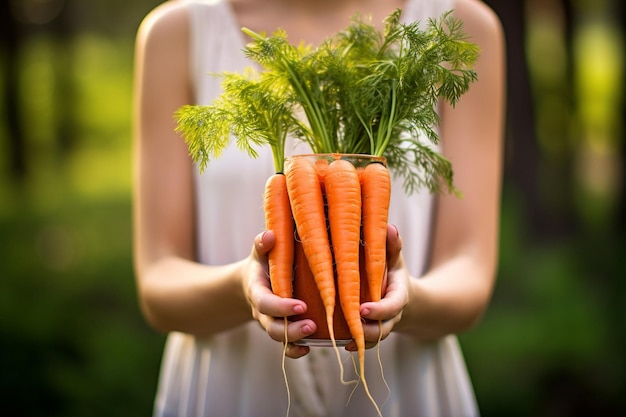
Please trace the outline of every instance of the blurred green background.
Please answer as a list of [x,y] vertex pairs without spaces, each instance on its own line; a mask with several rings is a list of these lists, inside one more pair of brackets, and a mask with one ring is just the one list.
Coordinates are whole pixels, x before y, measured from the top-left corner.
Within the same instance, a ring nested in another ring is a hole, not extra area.
[[[150,416],[164,338],[145,325],[137,305],[131,257],[131,182],[132,78],[134,34],[141,19],[159,0],[8,0],[2,3],[0,59],[2,66],[0,138],[0,405],[4,416]],[[501,255],[498,281],[490,309],[476,328],[460,337],[484,416],[561,416],[626,415],[626,283],[626,201],[624,177],[626,146],[624,139],[624,40],[625,8],[621,0],[489,0],[504,23],[509,53],[509,103],[501,234]]]

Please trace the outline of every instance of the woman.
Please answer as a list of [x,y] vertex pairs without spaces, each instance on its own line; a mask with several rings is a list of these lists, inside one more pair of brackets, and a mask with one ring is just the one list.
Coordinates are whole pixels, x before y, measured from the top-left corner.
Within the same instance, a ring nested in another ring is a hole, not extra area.
[[[292,343],[314,332],[315,322],[302,320],[289,323],[286,341],[281,317],[302,313],[307,307],[301,300],[276,298],[269,289],[266,255],[275,241],[271,231],[264,232],[261,196],[265,181],[272,173],[272,158],[268,149],[256,160],[232,147],[200,174],[191,162],[185,142],[174,131],[173,113],[185,103],[209,104],[220,92],[220,83],[210,72],[239,71],[252,64],[240,52],[247,40],[239,29],[245,26],[257,32],[271,33],[282,27],[293,41],[317,45],[326,37],[346,27],[355,13],[369,14],[376,24],[397,8],[403,9],[403,20],[421,22],[451,9],[464,23],[464,31],[482,50],[475,68],[479,78],[455,106],[441,105],[441,152],[453,163],[456,184],[464,198],[446,195],[434,197],[424,192],[409,196],[393,192],[388,242],[388,291],[381,302],[361,304],[362,318],[384,322],[380,354],[389,390],[382,378],[375,349],[368,349],[368,385],[385,416],[473,416],[479,413],[455,334],[468,330],[479,320],[489,302],[494,282],[497,252],[504,99],[503,34],[496,16],[480,1],[472,0],[194,0],[165,2],[146,17],[138,32],[136,56],[135,205],[135,254],[139,299],[146,318],[155,329],[168,333],[155,409],[155,416],[281,416],[287,412],[288,399],[281,368],[282,342],[288,342],[286,370],[291,395],[290,416],[368,416],[377,414],[362,390],[340,384],[336,357],[326,348],[310,348]],[[369,347],[375,346],[379,336],[378,324],[364,326]],[[396,181],[393,190],[403,190]]]

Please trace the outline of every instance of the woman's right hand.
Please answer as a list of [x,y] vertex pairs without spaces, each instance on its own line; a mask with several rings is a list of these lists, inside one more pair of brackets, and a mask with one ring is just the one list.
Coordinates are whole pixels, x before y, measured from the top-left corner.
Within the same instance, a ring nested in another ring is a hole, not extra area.
[[[252,313],[253,318],[258,321],[261,326],[273,340],[286,343],[286,357],[297,358],[306,355],[309,351],[309,347],[296,345],[292,343],[313,333],[316,329],[315,323],[309,319],[294,321],[285,321],[285,317],[301,314],[306,311],[307,306],[303,301],[292,298],[283,298],[274,294],[271,289],[268,270],[268,254],[274,244],[275,235],[270,231],[266,231],[256,236],[251,253],[243,262],[242,280],[243,290]],[[286,337],[285,336],[285,323],[287,323]]]

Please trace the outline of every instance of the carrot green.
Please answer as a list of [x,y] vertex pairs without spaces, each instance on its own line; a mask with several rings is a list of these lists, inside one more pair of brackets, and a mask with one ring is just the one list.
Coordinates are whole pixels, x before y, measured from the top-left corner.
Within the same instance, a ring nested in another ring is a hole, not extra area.
[[[211,159],[217,157],[230,142],[230,134],[234,135],[237,145],[254,157],[258,146],[271,146],[277,172],[283,171],[286,137],[290,136],[307,143],[315,153],[357,153],[384,156],[390,169],[403,178],[406,191],[410,193],[423,186],[434,192],[454,190],[452,165],[433,146],[440,141],[435,127],[439,124],[437,104],[441,99],[454,105],[476,79],[476,74],[472,67],[478,56],[478,47],[467,39],[462,30],[462,22],[446,12],[437,19],[431,19],[422,27],[419,22],[403,23],[399,8],[386,18],[382,33],[361,16],[355,16],[346,29],[326,39],[319,47],[295,46],[289,43],[286,32],[279,30],[270,37],[242,28],[252,40],[244,49],[245,56],[261,65],[262,71],[247,70],[241,74],[221,73],[224,93],[208,106],[188,105],[176,111],[177,129],[186,139],[191,154],[202,167]],[[299,119],[296,115],[301,110],[306,120]]]

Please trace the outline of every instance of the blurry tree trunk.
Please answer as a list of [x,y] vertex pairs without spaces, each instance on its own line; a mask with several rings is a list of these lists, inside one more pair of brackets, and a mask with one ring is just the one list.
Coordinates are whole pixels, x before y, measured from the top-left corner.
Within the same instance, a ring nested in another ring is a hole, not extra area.
[[20,33],[20,29],[11,12],[9,1],[2,1],[0,7],[0,25],[2,56],[4,78],[3,94],[2,98],[3,102],[6,133],[7,137],[7,146],[9,174],[15,182],[19,182],[26,176],[27,168],[25,150],[25,138],[21,127],[19,93],[18,89],[19,67],[19,55],[22,37]]
[[531,228],[535,233],[541,229],[541,203],[539,198],[538,185],[539,178],[538,173],[540,155],[537,142],[529,73],[526,60],[525,43],[526,28],[525,5],[524,0],[487,0],[485,1],[501,19],[506,38],[507,92],[506,131],[505,180],[519,192],[525,205],[525,211],[529,218]]
[[[622,126],[620,142],[621,181],[621,186],[617,213],[618,225],[618,229],[615,234],[626,240],[626,82],[622,81],[621,104],[621,111],[622,115],[621,120]],[[622,35],[622,40],[626,39],[626,6],[623,0],[616,0],[615,3],[618,11],[617,15],[619,24],[619,29]],[[626,69],[623,63],[622,70],[622,80],[626,79]]]
[[57,150],[62,160],[71,152],[77,143],[77,131],[75,111],[76,107],[76,94],[74,81],[76,77],[74,59],[74,41],[77,35],[76,25],[70,8],[66,4],[57,17],[50,22],[49,29],[57,51],[54,62],[55,74],[55,88],[56,122],[55,127]]
[[[523,0],[484,0],[500,18],[505,32],[507,53],[507,110],[505,180],[521,197],[532,238],[549,239],[575,233],[576,225],[574,205],[572,201],[574,184],[572,151],[556,157],[547,156],[539,147],[535,119],[535,108],[530,75],[526,58],[527,2]],[[564,37],[566,45],[567,72],[562,86],[554,86],[560,89],[559,94],[566,94],[566,102],[569,112],[573,115],[572,79],[571,68],[572,22],[571,5],[569,0],[556,0],[564,15]],[[569,121],[560,127],[558,134],[564,136],[553,140],[568,141],[565,136],[569,135]]]
[[[574,32],[574,11],[572,0],[550,0],[556,19],[562,18],[561,25],[564,54],[562,80],[555,80],[553,85],[543,85],[554,96],[560,98],[563,108],[561,116],[555,114],[553,121],[554,125],[549,132],[544,132],[544,141],[552,141],[558,144],[557,149],[552,151],[544,150],[544,158],[541,165],[542,181],[546,183],[541,194],[545,209],[544,216],[544,222],[540,225],[543,232],[542,237],[551,238],[570,238],[579,234],[581,225],[575,200],[579,194],[575,164],[577,147],[581,140],[580,129],[571,127],[576,125],[574,118],[578,116],[575,93],[575,72],[573,44]],[[539,5],[547,0],[538,0]],[[544,65],[553,65],[548,60]]]

